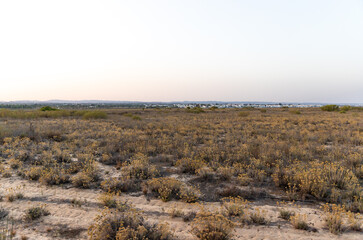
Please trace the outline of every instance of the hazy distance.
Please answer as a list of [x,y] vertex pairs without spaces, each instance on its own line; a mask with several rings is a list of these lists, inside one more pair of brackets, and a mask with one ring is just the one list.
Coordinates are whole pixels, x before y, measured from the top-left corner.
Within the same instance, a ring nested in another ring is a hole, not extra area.
[[219,1],[203,1],[199,0],[167,1],[93,1],[87,0],[35,1],[0,1],[0,101],[65,99],[70,100],[90,99],[136,101],[264,101],[287,102],[363,103],[363,1],[320,0],[293,1],[289,0]]

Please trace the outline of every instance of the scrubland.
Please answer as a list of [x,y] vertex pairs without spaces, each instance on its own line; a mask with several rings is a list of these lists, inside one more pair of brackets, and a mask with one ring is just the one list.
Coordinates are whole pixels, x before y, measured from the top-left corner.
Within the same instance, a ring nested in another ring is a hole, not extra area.
[[202,239],[206,240],[251,239],[362,239],[363,185],[363,112],[358,108],[341,111],[323,111],[319,108],[301,109],[213,109],[118,109],[94,111],[22,111],[0,110],[0,229],[0,239],[92,239],[96,240],[117,239]]

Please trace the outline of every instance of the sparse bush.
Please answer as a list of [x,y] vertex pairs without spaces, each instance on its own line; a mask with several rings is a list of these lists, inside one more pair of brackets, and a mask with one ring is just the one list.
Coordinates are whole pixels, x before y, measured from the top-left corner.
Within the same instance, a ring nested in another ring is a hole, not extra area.
[[182,159],[181,159],[176,162],[176,166],[184,173],[189,173],[196,174],[198,170],[206,165],[204,161],[198,159],[184,158]]
[[144,193],[150,193],[155,196],[159,197],[162,201],[166,202],[172,199],[181,199],[186,202],[195,202],[200,198],[201,194],[199,190],[192,186],[188,186],[184,183],[176,179],[172,178],[165,177],[163,178],[155,178],[148,181],[144,187]]
[[294,228],[297,229],[304,230],[308,230],[309,228],[307,221],[307,216],[304,214],[300,214],[298,213],[290,217],[290,221]]
[[362,229],[362,220],[360,218],[360,214],[358,213],[356,214],[349,211],[348,213],[347,211],[348,220],[348,224],[350,229],[354,231],[361,231]]
[[96,217],[93,224],[89,227],[88,234],[90,240],[108,240],[112,239],[119,240],[138,239],[161,240],[168,240],[173,238],[173,236],[170,232],[168,226],[164,224],[151,224],[146,222],[139,212],[134,211],[136,210],[122,211],[117,210],[113,211],[105,209],[100,215]]
[[25,215],[25,219],[29,221],[32,221],[40,218],[40,217],[49,215],[51,213],[44,207],[46,206],[38,206],[36,207],[32,207],[27,209]]
[[157,171],[156,167],[150,164],[148,158],[144,154],[140,153],[138,153],[133,157],[131,158],[130,163],[125,163],[122,169],[122,173],[126,176],[127,176],[131,178],[142,179],[147,179],[155,177],[158,175],[158,171]]
[[260,225],[264,225],[268,224],[269,221],[266,218],[266,211],[258,208],[255,209],[255,210],[250,213],[250,219],[252,223]]
[[289,220],[291,217],[295,215],[295,213],[287,210],[285,209],[280,209],[279,212],[279,217],[285,220]]
[[334,234],[338,234],[342,232],[343,228],[343,218],[346,212],[343,206],[335,205],[337,204],[333,204],[331,205],[328,204],[324,205],[323,209],[326,215],[325,218],[325,222],[330,232]]
[[204,211],[198,213],[192,223],[192,231],[197,238],[203,240],[228,240],[232,238],[232,231],[234,224],[229,220],[221,214]]
[[231,217],[244,217],[244,220],[248,214],[248,212],[249,202],[240,197],[228,197],[222,199],[222,206],[224,215]]
[[111,208],[116,208],[117,206],[117,201],[115,197],[115,194],[109,192],[107,193],[103,193],[99,198],[101,204],[106,207]]

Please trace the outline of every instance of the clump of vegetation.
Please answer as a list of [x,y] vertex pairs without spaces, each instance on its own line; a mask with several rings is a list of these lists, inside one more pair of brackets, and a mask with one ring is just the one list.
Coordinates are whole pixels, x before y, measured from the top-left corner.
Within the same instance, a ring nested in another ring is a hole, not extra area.
[[103,193],[99,198],[101,204],[106,207],[111,208],[116,208],[118,202],[117,202],[115,194],[111,192],[106,192],[108,193]]
[[330,104],[332,105],[325,105],[321,107],[321,110],[326,111],[332,112],[333,111],[339,111],[339,107],[338,105],[334,105]]
[[50,212],[44,207],[46,206],[35,206],[37,207],[32,207],[27,209],[25,213],[25,220],[32,221],[41,218],[42,216],[46,216],[50,214]]
[[225,216],[232,217],[238,217],[244,220],[246,220],[246,218],[248,215],[249,202],[240,197],[227,197],[222,199],[222,212]]
[[227,240],[232,239],[232,231],[234,224],[228,219],[221,214],[217,213],[210,212],[203,210],[198,213],[192,223],[192,231],[195,236],[199,239],[204,240]]
[[99,172],[96,163],[93,159],[89,159],[84,163],[83,164],[82,171],[78,173],[76,175],[72,177],[72,184],[77,187],[84,188],[89,188],[96,184],[99,179]]
[[346,201],[351,201],[356,198],[360,198],[360,194],[362,191],[357,178],[353,172],[340,164],[335,162],[326,162],[314,161],[307,164],[301,162],[297,162],[289,166],[283,167],[277,166],[273,178],[275,182],[278,186],[282,186],[286,188],[288,194],[298,194],[303,198],[308,195],[311,195],[321,200],[325,199],[334,202],[345,200]]
[[190,108],[188,107],[186,111],[186,112],[191,113],[196,113],[196,114],[205,112],[202,108],[198,107]]
[[189,186],[182,182],[176,179],[167,177],[161,178],[155,178],[150,180],[145,184],[144,189],[144,193],[153,195],[159,197],[162,201],[166,202],[172,199],[180,199],[183,201],[190,203],[198,201],[201,196],[201,194],[199,190],[193,186]]
[[155,177],[158,175],[158,171],[157,171],[156,167],[150,164],[148,158],[143,154],[140,153],[136,154],[131,158],[129,163],[125,163],[122,168],[122,172],[124,176],[127,176],[131,178],[140,179],[147,179]]
[[45,107],[42,107],[41,106],[40,111],[46,112],[44,111],[55,111],[59,110],[50,106],[43,106]]
[[204,161],[199,159],[186,158],[182,158],[176,162],[176,166],[179,168],[182,173],[187,173],[196,174],[198,170],[205,166],[206,165]]
[[300,214],[298,213],[290,217],[290,221],[294,228],[297,229],[304,230],[308,230],[309,228],[309,226],[307,222],[307,216],[304,214]]
[[342,232],[343,228],[343,220],[344,216],[346,213],[345,208],[342,206],[334,204],[330,205],[329,204],[325,204],[323,207],[323,209],[326,215],[325,218],[325,222],[330,232],[334,234],[338,234]]
[[348,219],[347,223],[348,221],[349,229],[350,229],[354,231],[362,231],[362,220],[359,213],[355,213],[348,211],[347,213]]
[[173,236],[169,230],[168,225],[162,224],[151,224],[145,221],[145,220],[140,213],[134,210],[124,211],[116,210],[112,211],[106,208],[101,214],[96,217],[93,224],[89,227],[88,234],[90,240],[104,240],[115,239],[119,240],[138,239],[161,240],[168,240],[173,238]]
[[[279,211],[279,217],[285,220],[290,220],[291,217],[295,215],[295,212],[293,211],[288,210],[287,208],[288,204],[286,202],[282,201],[283,202],[277,202],[277,206],[280,206]],[[294,204],[291,204],[289,205],[294,206]]]
[[264,210],[259,209],[261,208],[256,208],[255,210],[250,213],[250,219],[252,223],[260,225],[265,225],[269,223],[269,222],[266,217],[266,211]]

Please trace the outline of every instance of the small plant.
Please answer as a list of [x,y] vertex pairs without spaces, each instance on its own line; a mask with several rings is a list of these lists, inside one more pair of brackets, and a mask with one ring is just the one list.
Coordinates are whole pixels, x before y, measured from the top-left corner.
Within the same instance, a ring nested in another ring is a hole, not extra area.
[[182,158],[184,159],[181,159],[176,162],[176,166],[180,169],[182,173],[187,173],[196,174],[198,170],[205,166],[206,165],[204,161],[203,160],[187,158]]
[[252,223],[260,225],[264,225],[268,224],[268,220],[266,218],[266,211],[258,208],[257,208],[252,212],[250,214],[250,219]]
[[294,216],[295,213],[287,210],[285,209],[280,209],[279,212],[279,217],[285,220],[288,220],[292,217],[290,216]]
[[203,210],[198,213],[192,223],[192,231],[195,236],[199,239],[204,240],[228,240],[232,238],[232,230],[234,226],[232,222],[222,215],[218,213],[214,213]]
[[186,213],[184,213],[182,217],[184,222],[188,222],[192,221],[196,216],[198,214],[194,211],[190,211]]
[[225,215],[231,217],[237,217],[241,218],[246,217],[248,212],[249,202],[240,197],[227,197],[222,199],[222,211],[224,214]]
[[308,224],[307,223],[307,216],[304,214],[300,214],[298,213],[290,217],[290,221],[293,226],[295,229],[304,230],[308,230],[309,228]]
[[148,181],[145,185],[143,190],[145,194],[150,193],[159,197],[162,201],[166,202],[172,199],[180,199],[186,202],[190,203],[198,201],[201,196],[200,191],[196,188],[192,186],[189,186],[182,182],[178,180],[173,178],[164,177],[162,178],[155,178]]
[[[279,217],[285,220],[290,220],[291,217],[295,215],[295,212],[287,210],[286,208],[288,204],[286,202],[282,201],[283,202],[277,202],[277,206],[280,206],[279,210],[278,208],[279,213]],[[289,205],[291,206],[295,206],[293,202],[292,204]]]
[[334,204],[330,205],[326,203],[323,207],[323,211],[324,211],[326,215],[325,218],[325,222],[330,232],[334,234],[338,234],[342,232],[343,228],[343,220],[345,213],[346,215],[345,207],[343,206],[338,205]]
[[7,189],[7,195],[6,193],[5,198],[8,202],[12,202],[18,199],[23,199],[24,197],[23,193],[19,190],[21,190],[21,186],[17,186],[19,187],[11,188]]
[[110,192],[106,193],[103,193],[99,198],[100,201],[103,206],[110,208],[116,208],[117,206],[117,200],[115,198],[115,194]]
[[26,220],[31,221],[38,219],[43,216],[46,216],[50,214],[50,212],[46,209],[44,205],[42,206],[32,207],[26,210],[25,217]]
[[173,218],[179,217],[183,217],[184,215],[183,211],[176,207],[174,207],[169,211],[169,215]]
[[1,206],[0,211],[0,221],[4,219],[8,216],[9,212],[3,208]]
[[73,206],[80,207],[83,205],[84,201],[79,200],[75,198],[74,198],[70,201]]
[[170,232],[168,226],[164,224],[151,224],[145,221],[141,214],[134,209],[130,209],[127,211],[122,211],[118,210],[112,211],[109,209],[105,208],[100,215],[96,217],[93,224],[89,227],[88,231],[88,235],[90,240],[104,240],[115,239],[120,240],[137,239],[160,240],[169,240],[173,238],[173,236]]
[[347,221],[349,225],[349,228],[354,231],[361,231],[362,229],[362,220],[360,218],[360,214],[358,213],[356,214],[349,211],[350,212],[347,212],[348,217],[348,221]]

